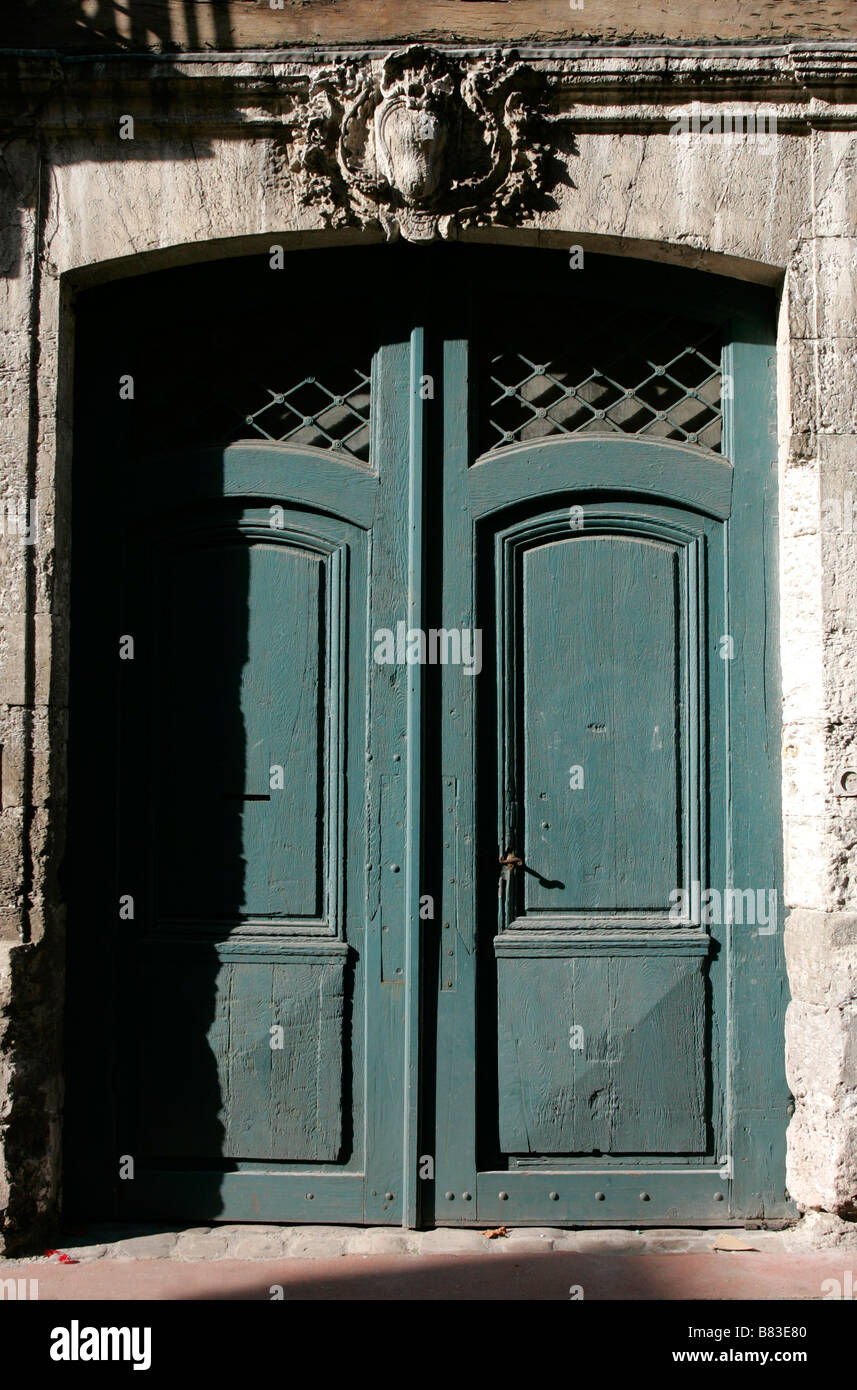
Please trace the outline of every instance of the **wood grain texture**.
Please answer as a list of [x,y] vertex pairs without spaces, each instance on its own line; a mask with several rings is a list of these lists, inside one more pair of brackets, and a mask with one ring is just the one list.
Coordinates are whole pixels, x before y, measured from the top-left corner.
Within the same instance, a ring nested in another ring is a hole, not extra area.
[[[140,1151],[153,1158],[336,1161],[342,1138],[344,993],[344,960],[314,961],[276,957],[267,961],[220,961],[213,954],[147,953],[143,968],[141,1048]],[[272,1048],[270,1028],[283,1028],[283,1048]]]
[[765,936],[750,926],[734,926],[729,932],[733,974],[732,1017],[735,1021],[732,1105],[733,1210],[752,1216],[793,1214],[795,1210],[784,1185],[785,1135],[792,1104],[783,1066],[784,1015],[790,997],[784,956],[783,843],[779,811],[781,776],[781,712],[779,655],[777,466],[776,461],[775,342],[770,328],[765,333],[749,314],[736,318],[728,368],[738,383],[732,428],[737,481],[735,514],[730,527],[730,548],[742,561],[740,584],[733,565],[730,587],[729,631],[733,635],[736,657],[728,666],[733,751],[732,806],[732,883],[777,891],[779,915],[775,931]]
[[159,882],[158,915],[196,920],[249,917],[321,919],[325,906],[325,848],[332,831],[324,776],[330,694],[327,684],[325,560],[314,551],[224,533],[219,541],[165,554],[160,568],[156,666],[152,669],[153,703],[160,713],[151,754],[158,795],[156,810]]
[[587,505],[586,494],[609,487],[641,497],[663,497],[698,507],[708,514],[724,519],[729,516],[733,481],[730,461],[719,455],[673,443],[617,434],[606,437],[574,436],[574,449],[568,448],[568,437],[552,437],[537,445],[521,444],[483,455],[468,472],[467,481],[475,517],[482,517],[499,508],[538,495],[543,497],[573,491],[584,495],[577,500]]
[[[402,1221],[404,1151],[409,1061],[406,1040],[407,997],[406,960],[408,922],[405,884],[411,872],[407,858],[420,852],[410,837],[408,819],[409,667],[374,663],[370,649],[366,657],[369,683],[366,727],[363,732],[366,780],[363,790],[371,840],[370,867],[367,887],[369,907],[365,968],[371,1005],[368,1016],[367,1107],[366,1199],[365,1218],[369,1223]],[[379,473],[377,516],[372,535],[371,606],[368,639],[380,628],[394,628],[408,612],[410,554],[409,521],[412,356],[410,337],[397,323],[376,357],[373,372],[373,433],[371,454]],[[402,846],[398,858],[386,854],[392,845]]]
[[480,1172],[477,1182],[477,1214],[480,1222],[490,1224],[527,1222],[534,1211],[548,1211],[551,1221],[582,1226],[685,1225],[723,1225],[728,1184],[713,1166],[678,1166],[675,1162],[663,1169],[648,1165],[644,1170],[621,1164],[609,1167],[591,1161],[578,1170],[555,1163],[546,1168]]
[[824,0],[809,0],[798,6],[786,0],[767,0],[753,10],[735,0],[722,0],[715,8],[706,0],[685,0],[669,5],[660,0],[644,0],[628,8],[611,0],[586,0],[585,8],[573,11],[565,2],[547,6],[543,0],[345,0],[284,0],[283,9],[272,9],[266,0],[128,0],[120,7],[107,0],[82,5],[81,0],[56,0],[39,8],[19,5],[3,19],[5,46],[54,47],[94,51],[176,47],[189,50],[267,48],[292,44],[403,41],[410,39],[471,39],[497,43],[525,39],[682,39],[698,41],[848,38],[857,35],[857,16],[852,5],[832,6]]
[[[440,795],[441,873],[435,875],[439,929],[435,1103],[436,1183],[425,1193],[424,1212],[440,1221],[459,1221],[468,1217],[459,1194],[468,1190],[474,1198],[479,1137],[476,1118],[479,1059],[477,1044],[478,959],[476,944],[481,869],[477,854],[477,810],[484,785],[477,777],[476,710],[486,674],[476,680],[463,676],[462,667],[450,664],[439,668],[442,760],[427,760],[427,771]],[[473,445],[473,417],[470,405],[475,376],[473,351],[463,319],[464,297],[456,305],[443,341],[442,368],[444,414],[442,460],[434,500],[431,554],[440,562],[442,593],[440,611],[446,623],[470,627],[476,623],[472,525],[467,506],[467,473]]]
[[[624,957],[617,953],[613,958],[499,959],[499,1126],[501,1148],[509,1154],[704,1154],[706,1137],[704,992],[701,960],[669,957]],[[582,1048],[569,1046],[571,1026],[582,1028]]]
[[[275,1169],[266,1172],[234,1171],[223,1173],[218,1180],[219,1199],[230,1220],[237,1222],[282,1222],[284,1212],[298,1213],[301,1223],[328,1223],[361,1224],[364,1213],[363,1201],[364,1181],[361,1173],[312,1173],[310,1182],[306,1172],[290,1173]],[[137,1210],[156,1220],[173,1219],[179,1221],[210,1218],[210,1206],[197,1173],[187,1170],[163,1168],[145,1172],[135,1179]]]
[[[525,877],[526,911],[664,910],[679,879],[677,773],[679,762],[679,636],[676,557],[671,548],[648,539],[581,534],[528,550],[523,557],[523,698],[525,862],[533,872]],[[583,787],[571,787],[570,768],[582,767]]]
[[[721,524],[688,511],[646,501],[586,502],[584,529],[569,531],[568,507],[552,506],[502,530],[495,539],[499,666],[498,693],[502,837],[524,850],[524,872],[514,875],[504,898],[501,929],[628,928],[631,917],[665,928],[671,890],[697,878],[703,853],[711,869],[721,873],[721,843],[702,842],[716,805],[709,796],[709,742],[724,739],[723,695],[706,654],[720,628],[724,533]],[[644,863],[640,897],[610,893],[610,883],[630,888],[637,863]],[[660,861],[662,874],[657,890],[649,878]],[[615,845],[615,873],[605,865]],[[537,586],[528,596],[530,567]]]

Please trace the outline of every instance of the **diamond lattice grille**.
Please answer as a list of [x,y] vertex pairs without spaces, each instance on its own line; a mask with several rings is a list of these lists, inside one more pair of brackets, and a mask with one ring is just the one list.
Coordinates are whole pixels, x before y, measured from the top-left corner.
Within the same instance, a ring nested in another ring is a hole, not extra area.
[[326,384],[314,376],[308,376],[281,393],[266,387],[268,399],[244,419],[244,423],[264,438],[279,442],[291,442],[344,451],[364,461],[368,461],[370,440],[369,418],[370,408],[370,375],[354,367],[331,373]]
[[620,432],[681,441],[720,451],[722,432],[720,330],[677,317],[655,323],[624,311],[608,317],[593,309],[591,324],[583,319],[565,334],[545,331],[531,323],[512,346],[499,339],[499,351],[489,352],[487,380],[483,387],[483,451],[558,434]]

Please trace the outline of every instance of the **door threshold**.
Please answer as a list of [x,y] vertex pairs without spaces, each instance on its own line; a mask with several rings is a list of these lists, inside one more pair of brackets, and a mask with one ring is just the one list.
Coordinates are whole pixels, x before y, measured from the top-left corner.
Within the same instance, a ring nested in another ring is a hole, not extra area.
[[[80,1225],[52,1236],[48,1244],[55,1252],[43,1260],[56,1262],[63,1254],[79,1261],[118,1259],[200,1261],[228,1259],[265,1260],[289,1257],[328,1258],[339,1255],[472,1253],[553,1251],[607,1254],[711,1253],[722,1237],[724,1250],[786,1251],[793,1236],[785,1223],[771,1221],[764,1230],[739,1223],[723,1223],[718,1227],[590,1227],[577,1229],[526,1225],[500,1227],[443,1225],[421,1231],[388,1226],[229,1224],[189,1227],[127,1223]],[[37,1251],[17,1250],[14,1258],[30,1258]]]

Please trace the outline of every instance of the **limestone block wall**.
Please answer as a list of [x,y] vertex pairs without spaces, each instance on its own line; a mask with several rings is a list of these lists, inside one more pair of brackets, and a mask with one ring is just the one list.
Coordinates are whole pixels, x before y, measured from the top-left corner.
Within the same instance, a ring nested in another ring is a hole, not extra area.
[[[784,498],[790,510],[783,549],[784,594],[783,669],[792,679],[786,696],[789,724],[784,736],[788,822],[786,842],[790,915],[786,941],[792,999],[787,1018],[787,1065],[797,1109],[789,1132],[791,1189],[806,1207],[857,1213],[857,1091],[857,998],[857,924],[854,874],[857,815],[852,772],[857,756],[857,706],[855,626],[857,524],[851,504],[857,472],[857,412],[855,408],[857,311],[855,163],[857,148],[853,131],[813,131],[809,144],[813,192],[811,222],[795,254],[790,281],[787,324],[792,386],[787,438],[784,442]],[[810,649],[813,658],[803,679],[798,676],[799,656]],[[807,574],[818,575],[811,602],[804,592]]]
[[[786,937],[791,995],[785,1048],[796,1108],[789,1131],[789,1190],[801,1208],[857,1214],[857,786],[857,45],[722,53],[536,50],[528,61],[556,79],[554,109],[574,135],[562,151],[568,176],[551,190],[553,206],[508,219],[508,225],[463,226],[457,234],[481,242],[584,247],[706,269],[777,287],[781,294],[777,380],[779,407],[780,559]],[[288,120],[295,85],[332,56],[283,55],[66,63],[59,57],[0,57],[5,120],[0,249],[0,507],[6,506],[0,552],[0,1234],[11,1245],[55,1212],[61,1189],[63,893],[67,687],[71,382],[76,287],[146,269],[284,244],[287,250],[382,239],[378,219],[308,198],[301,170],[307,132]],[[682,114],[749,108],[776,113],[777,129],[756,140],[674,130]],[[8,525],[9,503],[35,510],[32,543]],[[119,119],[130,114],[136,123],[133,142],[119,139]],[[387,50],[379,47],[364,59],[380,65]]]

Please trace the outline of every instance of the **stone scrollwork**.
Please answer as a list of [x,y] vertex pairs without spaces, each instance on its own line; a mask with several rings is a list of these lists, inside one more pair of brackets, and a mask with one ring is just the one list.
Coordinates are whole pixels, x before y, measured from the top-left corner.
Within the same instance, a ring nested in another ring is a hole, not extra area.
[[539,209],[552,207],[551,188],[569,175],[558,154],[563,146],[570,153],[565,118],[550,111],[556,79],[506,55],[467,61],[418,44],[392,52],[378,64],[343,62],[318,72],[287,117],[290,163],[301,203],[321,211],[329,226],[382,224],[387,236],[421,243],[454,236],[462,227],[495,223],[510,225]]

